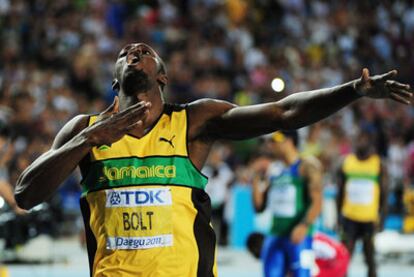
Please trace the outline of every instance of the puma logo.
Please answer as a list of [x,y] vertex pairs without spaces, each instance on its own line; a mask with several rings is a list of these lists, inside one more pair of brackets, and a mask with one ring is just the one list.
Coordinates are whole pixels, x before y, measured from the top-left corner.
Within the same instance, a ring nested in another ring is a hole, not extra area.
[[160,136],[159,141],[167,142],[172,148],[175,148],[173,142],[172,142],[175,137],[175,135],[174,135],[170,138],[172,139],[167,139],[163,137],[161,137]]
[[102,145],[98,147],[98,150],[101,151],[109,150],[111,146],[112,145]]

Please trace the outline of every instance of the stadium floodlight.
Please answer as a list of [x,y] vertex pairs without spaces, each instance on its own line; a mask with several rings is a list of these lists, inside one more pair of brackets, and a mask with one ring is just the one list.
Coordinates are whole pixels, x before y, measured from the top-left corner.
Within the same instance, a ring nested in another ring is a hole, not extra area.
[[285,82],[281,78],[277,77],[272,80],[271,85],[272,89],[276,92],[282,92],[284,90],[285,86]]

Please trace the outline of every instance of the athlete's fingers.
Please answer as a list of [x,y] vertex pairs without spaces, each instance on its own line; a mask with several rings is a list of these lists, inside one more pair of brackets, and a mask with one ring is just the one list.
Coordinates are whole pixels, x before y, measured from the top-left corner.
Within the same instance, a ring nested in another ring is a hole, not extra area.
[[387,80],[396,76],[398,72],[398,71],[394,69],[395,70],[392,70],[386,73],[379,76],[379,79],[382,80]]
[[147,109],[148,111],[148,104],[145,103],[147,102],[142,101],[140,102],[135,104],[122,111],[117,114],[115,120],[123,122],[124,121],[130,121],[130,123],[128,123],[128,125],[132,123],[132,121],[134,122],[138,121],[137,117],[141,116]]
[[401,89],[410,90],[411,88],[409,84],[405,84],[397,82],[398,81],[391,80],[387,80],[385,84],[389,87],[392,88],[397,88]]
[[142,102],[137,103],[118,113],[111,115],[108,119],[108,124],[109,124],[119,130],[122,130],[122,132],[126,132],[139,126],[144,124],[143,122],[149,113],[149,109],[151,106],[151,102],[140,101]]
[[127,108],[121,112],[119,114],[120,117],[132,117],[136,115],[136,114],[140,114],[142,111],[150,108],[152,104],[150,102],[142,101],[141,101]]
[[144,107],[144,106],[146,102],[145,101],[141,101],[137,103],[128,107],[122,111],[121,110],[120,115],[128,114],[130,112],[134,110],[139,109],[143,107]]
[[137,107],[131,110],[127,115],[127,116],[132,118],[136,118],[137,114],[139,116],[143,114],[144,112],[144,114],[149,112],[149,108],[151,107],[151,103],[147,102],[146,102],[141,106]]
[[362,83],[366,83],[369,82],[369,72],[368,68],[363,68],[361,77],[361,81]]
[[125,131],[130,131],[136,128],[139,128],[143,126],[143,121],[141,120],[138,121],[130,125],[125,128]]
[[144,107],[148,108],[151,107],[151,102],[145,101],[141,101],[127,108],[126,111],[131,110],[138,109],[136,108]]
[[132,111],[128,114],[118,120],[113,124],[117,125],[120,130],[123,130],[128,131],[142,125],[149,113],[148,109],[143,108],[135,111]]
[[103,115],[109,115],[115,113],[117,113],[119,110],[119,100],[118,96],[115,96],[113,101],[111,105],[104,111],[100,114]]
[[410,99],[413,95],[413,93],[404,89],[394,88],[390,88],[391,92],[399,95],[407,99]]
[[118,113],[119,111],[119,97],[117,96],[116,95],[114,100],[115,102],[112,112],[114,113]]
[[140,119],[147,116],[149,112],[149,110],[150,104],[144,104],[141,106],[139,106],[131,110],[123,116],[125,120],[132,122],[130,121],[136,122]]
[[409,105],[411,103],[410,100],[405,98],[398,94],[394,92],[391,92],[390,97],[392,99],[403,104],[405,104]]

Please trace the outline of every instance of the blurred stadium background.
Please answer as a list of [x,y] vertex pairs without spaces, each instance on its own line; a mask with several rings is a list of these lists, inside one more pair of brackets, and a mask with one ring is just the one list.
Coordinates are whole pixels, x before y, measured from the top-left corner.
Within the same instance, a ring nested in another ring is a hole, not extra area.
[[[68,119],[80,113],[95,113],[103,110],[115,97],[111,87],[113,65],[120,47],[130,42],[143,41],[154,47],[167,64],[170,84],[165,95],[169,101],[182,103],[205,97],[224,99],[242,105],[261,103],[276,100],[292,93],[335,85],[359,77],[363,67],[368,67],[372,74],[398,69],[398,80],[413,85],[414,1],[236,0],[161,0],[156,1],[64,0],[0,0],[0,163],[0,177],[13,185],[22,170],[49,147],[54,136]],[[374,145],[386,164],[389,177],[388,213],[384,231],[377,237],[379,276],[411,276],[414,268],[414,244],[412,220],[414,211],[414,108],[389,102],[361,100],[318,124],[300,130],[300,149],[304,155],[311,154],[319,157],[325,167],[324,188],[324,209],[317,224],[319,230],[336,235],[336,214],[334,200],[336,192],[335,177],[341,157],[352,151],[352,138],[361,128],[375,134]],[[62,186],[53,199],[38,207],[25,217],[15,216],[5,202],[0,200],[0,258],[3,264],[0,276],[88,276],[87,256],[82,237],[83,227],[78,204],[80,175],[76,171]],[[219,271],[222,276],[261,276],[260,263],[249,255],[243,246],[246,234],[254,230],[264,230],[269,221],[266,215],[255,216],[249,204],[251,173],[247,164],[254,154],[263,151],[262,138],[235,143],[221,142],[214,149],[205,170],[210,175],[212,203],[222,212],[228,235],[220,237]],[[350,276],[364,276],[366,270],[358,254],[352,262]]]

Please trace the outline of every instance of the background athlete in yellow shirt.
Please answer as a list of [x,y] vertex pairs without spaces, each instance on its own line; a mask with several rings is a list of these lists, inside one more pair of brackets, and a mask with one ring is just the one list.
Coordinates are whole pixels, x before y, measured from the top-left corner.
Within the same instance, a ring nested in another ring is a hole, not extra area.
[[[92,276],[216,276],[214,247],[215,241],[209,222],[210,214],[209,199],[202,189],[205,184],[195,184],[191,180],[207,181],[193,171],[202,169],[213,143],[218,139],[246,139],[282,129],[294,129],[311,124],[337,111],[346,105],[364,96],[372,98],[389,98],[407,104],[412,96],[409,86],[392,80],[397,71],[391,71],[382,75],[370,76],[367,69],[363,70],[361,78],[330,88],[294,94],[276,102],[240,107],[226,101],[203,99],[188,104],[176,111],[164,103],[163,92],[168,82],[168,76],[163,62],[156,52],[143,42],[126,45],[120,52],[115,65],[113,88],[118,94],[113,104],[96,119],[96,123],[91,124],[90,115],[79,115],[67,123],[57,135],[51,148],[31,164],[20,176],[15,193],[18,206],[28,209],[50,197],[77,166],[81,164],[83,178],[91,176],[93,191],[87,184],[83,200],[88,233],[92,238],[87,242]],[[167,157],[178,164],[164,164],[172,167],[171,177],[166,176],[164,167],[154,163],[158,158],[167,159],[163,155],[139,157],[135,151],[147,151],[145,147],[134,147],[143,140],[156,153],[159,145],[170,151],[178,151],[173,136],[155,136],[153,132],[167,131],[169,127],[185,132],[180,145],[185,144],[180,155]],[[142,203],[147,201],[151,195],[152,208],[163,211],[163,219],[168,219],[171,225],[164,226],[168,236],[158,237],[150,243],[151,249],[140,249],[143,238],[129,237],[123,233],[127,229],[135,234],[157,227],[155,214],[151,214],[151,228],[149,222],[149,215]],[[105,160],[98,157],[105,151],[110,151],[112,164],[114,156],[127,153],[130,157],[122,157],[122,167],[113,165],[106,167],[108,175],[93,179],[99,170],[85,166],[91,161],[105,169]],[[148,214],[145,230],[139,220],[141,214]],[[105,217],[117,219],[121,224],[113,226]],[[154,173],[143,173],[144,168],[154,168]],[[110,230],[118,237],[105,237]],[[184,183],[174,184],[172,178],[177,178]],[[117,148],[120,140],[122,145],[118,152],[111,148]],[[181,166],[191,161],[192,167]],[[160,177],[152,179],[158,171]],[[144,180],[145,189],[139,187]],[[192,219],[194,226],[187,226]],[[166,213],[172,214],[172,217],[165,217]],[[180,225],[184,219],[186,226]],[[182,232],[183,228],[191,233]],[[162,119],[164,124],[157,124]],[[191,173],[185,170],[191,168]]]
[[341,238],[352,256],[358,238],[363,240],[363,251],[366,263],[368,267],[368,277],[376,276],[376,271],[374,239],[375,230],[378,229],[382,230],[386,212],[386,206],[387,188],[386,175],[379,156],[375,152],[373,145],[374,139],[367,131],[361,131],[355,139],[355,152],[346,156],[341,167],[339,177],[339,191],[337,201],[337,205],[339,213],[339,224],[341,232]]

